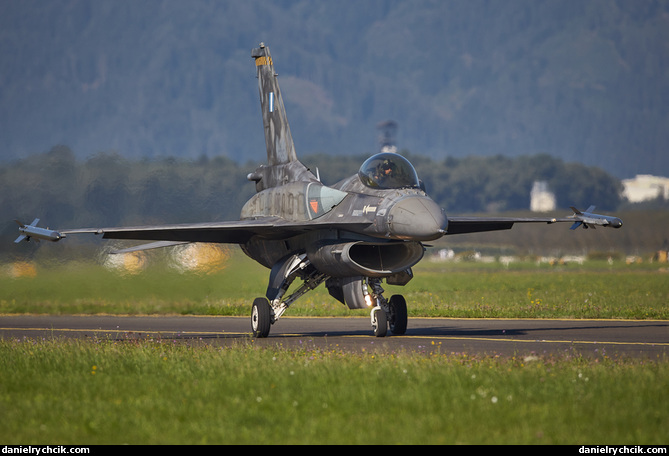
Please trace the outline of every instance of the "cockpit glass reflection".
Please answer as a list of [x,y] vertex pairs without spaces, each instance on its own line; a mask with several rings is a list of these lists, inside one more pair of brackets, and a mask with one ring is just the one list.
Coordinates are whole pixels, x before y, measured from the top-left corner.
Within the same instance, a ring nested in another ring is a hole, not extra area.
[[366,160],[361,167],[358,173],[361,180],[367,187],[382,189],[409,188],[419,188],[419,182],[416,171],[411,163],[404,157],[395,153],[379,153]]

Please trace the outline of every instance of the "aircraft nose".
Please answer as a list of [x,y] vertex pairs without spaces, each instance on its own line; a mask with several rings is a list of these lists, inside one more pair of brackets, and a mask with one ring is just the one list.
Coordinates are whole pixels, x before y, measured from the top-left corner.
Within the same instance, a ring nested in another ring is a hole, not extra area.
[[391,237],[402,239],[425,241],[434,240],[444,235],[447,225],[447,219],[444,212],[432,199],[422,196],[410,196],[400,200],[392,206],[388,214],[388,226]]

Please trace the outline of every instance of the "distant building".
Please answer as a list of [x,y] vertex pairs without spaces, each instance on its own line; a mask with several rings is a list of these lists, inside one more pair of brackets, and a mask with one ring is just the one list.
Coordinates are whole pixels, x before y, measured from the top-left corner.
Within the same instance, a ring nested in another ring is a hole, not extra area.
[[556,201],[555,194],[551,192],[546,181],[535,181],[530,195],[531,200],[530,203],[530,210],[536,212],[546,212],[556,210]]
[[629,201],[633,203],[657,199],[655,198],[662,197],[666,200],[669,200],[669,178],[643,174],[645,175],[638,175],[632,179],[626,179],[622,181],[624,187],[623,196]]

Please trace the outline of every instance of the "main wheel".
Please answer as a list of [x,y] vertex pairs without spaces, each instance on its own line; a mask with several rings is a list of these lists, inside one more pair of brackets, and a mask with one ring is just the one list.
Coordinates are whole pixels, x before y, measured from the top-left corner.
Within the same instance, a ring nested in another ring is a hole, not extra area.
[[393,334],[398,335],[405,334],[407,327],[408,320],[407,307],[405,299],[402,295],[392,295],[389,301],[390,314],[389,315],[389,324],[390,330]]
[[378,309],[373,310],[373,319],[372,324],[373,328],[374,336],[379,337],[385,337],[387,333],[388,324],[387,320],[387,316],[384,310],[380,308],[376,308]]
[[262,296],[254,300],[252,308],[252,328],[253,336],[257,338],[264,338],[269,335],[271,324],[271,309],[268,300]]

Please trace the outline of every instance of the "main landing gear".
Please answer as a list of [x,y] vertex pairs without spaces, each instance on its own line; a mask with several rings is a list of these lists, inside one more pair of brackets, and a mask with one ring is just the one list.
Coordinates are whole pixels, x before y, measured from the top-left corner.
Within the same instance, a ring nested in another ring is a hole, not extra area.
[[266,297],[259,297],[254,300],[252,307],[252,328],[253,336],[257,338],[264,338],[268,336],[270,331],[271,325],[273,323],[272,312],[269,302]]
[[[374,336],[379,337],[386,337],[388,329],[395,335],[403,335],[406,331],[408,318],[406,303],[403,295],[393,295],[391,299],[382,304],[378,304],[372,308],[370,314],[371,324]],[[275,310],[270,304],[267,298],[263,297],[259,297],[254,300],[252,307],[252,326],[253,336],[257,338],[264,338],[268,336],[272,325],[279,319],[276,316]]]
[[[253,337],[264,338],[268,336],[272,325],[277,321],[294,301],[329,278],[312,267],[305,255],[292,255],[273,266],[266,297],[258,297],[253,301],[251,317]],[[374,337],[385,337],[389,329],[395,335],[401,335],[406,332],[408,319],[406,301],[402,295],[394,295],[388,300],[383,295],[384,290],[380,285],[381,279],[360,277],[349,280],[343,288],[344,292],[347,296],[346,301],[351,308],[363,308],[357,303],[363,303],[367,308],[371,308],[370,319]],[[302,277],[303,284],[289,296],[285,297],[286,292],[296,277]],[[355,300],[356,304],[350,305],[349,300]],[[350,299],[353,292],[357,297]],[[334,290],[330,289],[332,295]]]

